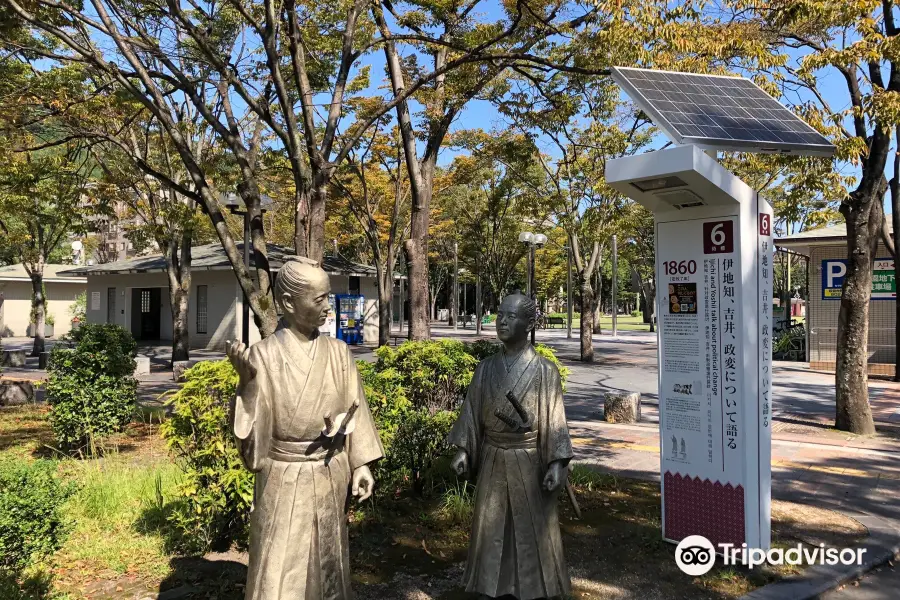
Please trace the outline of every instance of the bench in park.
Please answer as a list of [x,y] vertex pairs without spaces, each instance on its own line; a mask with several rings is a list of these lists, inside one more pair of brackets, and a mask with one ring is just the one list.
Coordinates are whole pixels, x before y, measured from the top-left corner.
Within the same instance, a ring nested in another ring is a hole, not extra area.
[[475,321],[475,315],[461,315],[458,317],[458,321],[465,329],[469,324],[474,325]]
[[558,325],[562,328],[566,326],[566,318],[562,317],[557,317],[551,316],[546,318],[546,324],[548,328],[555,328],[556,325]]

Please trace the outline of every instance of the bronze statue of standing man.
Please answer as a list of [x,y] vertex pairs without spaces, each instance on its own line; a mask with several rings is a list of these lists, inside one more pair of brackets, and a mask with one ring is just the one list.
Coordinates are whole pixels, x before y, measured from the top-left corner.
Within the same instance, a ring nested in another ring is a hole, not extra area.
[[233,418],[233,427],[243,462],[256,475],[251,528],[246,600],[350,600],[351,593],[346,512],[350,491],[362,501],[371,495],[374,483],[368,464],[382,457],[383,450],[368,407],[353,356],[345,342],[319,335],[318,328],[328,315],[330,286],[328,276],[313,260],[297,258],[284,263],[275,283],[275,296],[283,310],[283,322],[273,335],[247,349],[242,343],[229,343],[226,351],[240,378]]
[[557,509],[558,492],[566,481],[568,464],[573,455],[564,409],[560,375],[555,365],[536,353],[529,342],[529,334],[535,323],[536,307],[534,301],[519,293],[504,298],[497,313],[497,333],[504,349],[478,364],[459,417],[448,440],[459,449],[452,464],[458,474],[477,472],[475,510],[465,577],[466,591],[493,598],[510,595],[520,600],[557,597],[569,593],[571,585],[563,552]]

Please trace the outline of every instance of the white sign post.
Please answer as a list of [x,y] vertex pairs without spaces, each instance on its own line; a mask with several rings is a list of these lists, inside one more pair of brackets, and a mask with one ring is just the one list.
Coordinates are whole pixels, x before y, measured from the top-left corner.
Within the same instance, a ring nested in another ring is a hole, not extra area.
[[607,183],[653,211],[656,223],[656,264],[658,336],[660,436],[663,538],[675,542],[691,535],[702,535],[715,544],[726,543],[768,549],[770,542],[771,450],[772,246],[772,208],[766,200],[695,146],[682,146],[609,162],[606,173]]

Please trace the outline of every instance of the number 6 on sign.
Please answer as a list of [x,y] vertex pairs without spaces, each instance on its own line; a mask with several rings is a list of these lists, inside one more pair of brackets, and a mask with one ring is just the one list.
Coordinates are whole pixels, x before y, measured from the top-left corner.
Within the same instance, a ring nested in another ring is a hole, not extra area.
[[721,254],[732,253],[734,249],[733,221],[713,221],[703,223],[703,234],[704,254]]

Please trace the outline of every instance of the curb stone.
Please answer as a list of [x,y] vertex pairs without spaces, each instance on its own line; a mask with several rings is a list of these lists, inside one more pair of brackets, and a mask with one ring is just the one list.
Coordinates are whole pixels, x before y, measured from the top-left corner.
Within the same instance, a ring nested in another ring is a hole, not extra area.
[[844,513],[848,516],[858,521],[869,530],[869,536],[863,543],[856,545],[854,549],[866,549],[862,565],[817,565],[809,568],[803,573],[762,587],[739,598],[739,600],[805,600],[817,598],[822,594],[833,589],[850,580],[857,578],[871,570],[888,562],[900,551],[900,530],[892,521],[868,514]]

